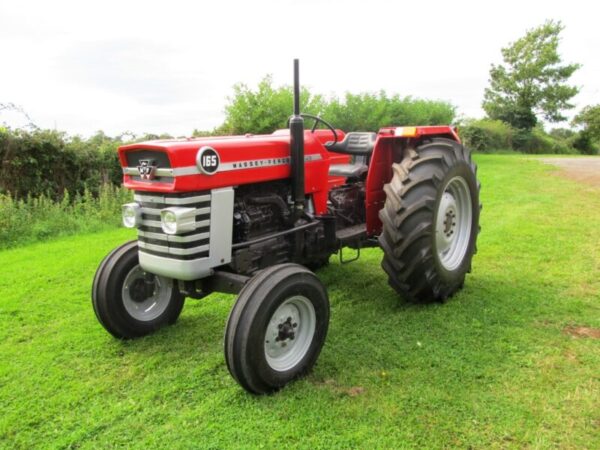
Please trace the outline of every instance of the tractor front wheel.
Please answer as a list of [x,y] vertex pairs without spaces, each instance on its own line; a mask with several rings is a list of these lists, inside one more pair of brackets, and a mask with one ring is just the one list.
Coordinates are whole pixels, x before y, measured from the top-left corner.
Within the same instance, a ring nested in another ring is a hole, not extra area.
[[414,149],[408,149],[401,163],[393,165],[393,178],[384,188],[386,195],[385,207],[379,213],[384,229],[378,240],[384,252],[382,264],[391,285],[396,291],[409,300],[423,302],[445,300],[462,287],[466,273],[470,271],[472,258],[476,250],[476,241],[479,230],[479,192],[480,186],[476,178],[476,167],[468,150],[457,142],[447,139],[434,139]]
[[265,394],[275,391],[308,372],[314,365],[324,343],[328,328],[329,316],[329,303],[326,289],[317,277],[305,267],[295,264],[283,264],[269,267],[260,272],[245,285],[231,311],[226,328],[224,346],[226,362],[230,373],[243,388],[254,394]]
[[131,241],[115,249],[102,261],[95,274],[92,291],[92,301],[94,310],[99,321],[107,331],[117,338],[128,339],[139,337],[151,333],[161,327],[175,322],[179,316],[184,304],[184,298],[180,293],[174,281],[164,277],[144,272],[138,263],[138,247],[136,241]]

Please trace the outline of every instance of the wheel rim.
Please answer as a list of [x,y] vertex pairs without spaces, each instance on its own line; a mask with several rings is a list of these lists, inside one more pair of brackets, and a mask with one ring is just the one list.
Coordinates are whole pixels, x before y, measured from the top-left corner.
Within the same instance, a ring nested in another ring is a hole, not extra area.
[[437,211],[436,236],[437,255],[443,267],[449,271],[454,270],[462,263],[468,248],[470,239],[472,222],[472,206],[470,190],[464,178],[458,176],[451,179],[446,185]]
[[172,285],[171,280],[157,275],[148,274],[142,270],[140,266],[136,265],[126,276],[122,289],[122,293],[123,305],[130,316],[137,320],[147,322],[155,319],[162,315],[167,308],[170,302],[172,294]]
[[270,319],[266,328],[264,348],[267,362],[273,370],[282,372],[294,368],[304,357],[308,351],[316,329],[316,315],[314,307],[308,298],[300,295],[296,295],[285,300],[277,309]]

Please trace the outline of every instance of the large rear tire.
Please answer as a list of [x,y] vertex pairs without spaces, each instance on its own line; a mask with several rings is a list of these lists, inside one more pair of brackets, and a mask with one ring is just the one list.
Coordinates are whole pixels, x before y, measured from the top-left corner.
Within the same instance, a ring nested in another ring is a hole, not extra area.
[[389,283],[397,292],[410,301],[423,302],[442,301],[451,296],[463,286],[466,273],[470,272],[472,256],[476,253],[476,241],[479,230],[479,215],[481,207],[479,200],[480,185],[476,177],[477,168],[471,157],[470,151],[453,140],[436,138],[414,149],[408,149],[401,163],[393,165],[393,176],[391,182],[385,185],[386,201],[379,215],[383,225],[383,231],[379,238],[384,254],[382,266],[388,276]]
[[104,258],[97,270],[94,278],[92,290],[92,302],[95,313],[99,321],[108,332],[119,339],[129,339],[143,336],[152,333],[163,326],[175,323],[180,314],[184,304],[184,299],[173,280],[160,276],[144,272],[139,265],[137,241],[131,241],[115,249]]
[[326,289],[317,277],[305,267],[295,264],[282,264],[266,268],[253,277],[242,289],[231,311],[226,328],[224,346],[226,362],[230,373],[243,388],[254,394],[266,394],[277,390],[293,380],[306,374],[315,364],[325,340],[328,328],[329,316],[329,303]]

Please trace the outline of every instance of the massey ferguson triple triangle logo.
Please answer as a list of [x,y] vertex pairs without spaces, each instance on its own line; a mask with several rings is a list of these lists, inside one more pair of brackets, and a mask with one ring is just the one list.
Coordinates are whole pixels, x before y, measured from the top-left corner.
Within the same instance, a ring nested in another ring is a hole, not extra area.
[[141,180],[150,180],[154,179],[157,167],[154,160],[139,160],[138,170]]

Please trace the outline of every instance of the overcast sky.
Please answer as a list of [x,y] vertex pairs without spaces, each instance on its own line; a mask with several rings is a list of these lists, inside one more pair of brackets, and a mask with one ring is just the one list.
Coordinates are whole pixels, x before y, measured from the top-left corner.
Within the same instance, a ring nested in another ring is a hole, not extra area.
[[[222,122],[225,102],[236,81],[254,85],[266,74],[272,74],[276,84],[291,84],[293,57],[301,58],[301,81],[313,91],[325,94],[381,90],[410,96],[451,101],[462,116],[481,117],[480,105],[491,63],[501,61],[500,49],[547,19],[561,20],[565,26],[560,49],[565,61],[584,64],[571,80],[583,88],[576,99],[577,107],[600,102],[600,35],[597,10],[590,1],[497,1],[493,2],[349,0],[207,1],[49,1],[3,0],[0,4],[0,103],[14,103],[24,108],[37,125],[87,136],[99,129],[113,135],[126,131],[189,135],[194,128],[211,129]],[[0,112],[0,121],[16,127],[23,122],[17,115]]]

